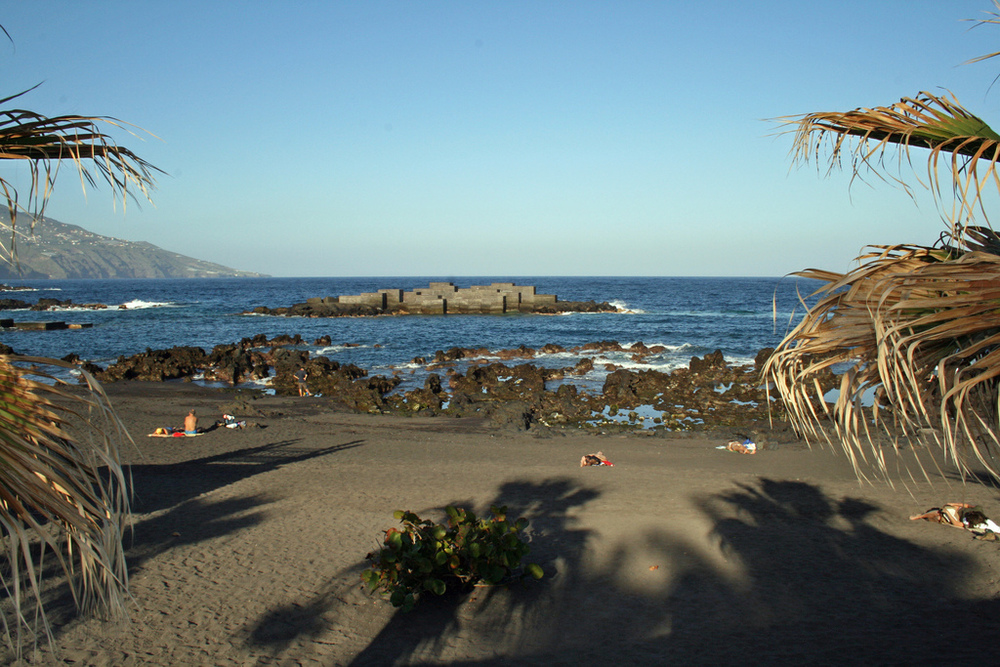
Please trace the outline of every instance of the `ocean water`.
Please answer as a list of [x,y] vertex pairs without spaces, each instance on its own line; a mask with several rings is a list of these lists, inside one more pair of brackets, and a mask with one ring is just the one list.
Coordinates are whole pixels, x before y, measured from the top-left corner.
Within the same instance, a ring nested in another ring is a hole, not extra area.
[[[568,348],[598,341],[616,341],[625,346],[638,342],[667,348],[637,364],[628,354],[601,355],[601,360],[620,366],[668,371],[688,364],[691,358],[720,349],[731,364],[750,363],[761,348],[775,346],[803,312],[799,297],[809,294],[818,284],[793,278],[589,277],[435,277],[399,278],[253,278],[235,279],[7,281],[34,288],[27,292],[10,292],[3,295],[34,303],[40,297],[71,299],[75,304],[105,303],[106,311],[76,308],[39,312],[23,310],[4,311],[2,316],[21,321],[57,320],[72,323],[93,323],[90,329],[46,331],[1,331],[0,339],[18,353],[59,358],[71,353],[103,366],[124,355],[186,344],[209,349],[256,335],[300,334],[308,343],[328,334],[334,345],[303,347],[343,363],[353,363],[374,374],[413,374],[412,384],[419,383],[422,375],[411,360],[455,347],[484,348],[494,351],[525,346],[537,349],[550,342]],[[258,306],[288,306],[311,297],[361,293],[384,288],[414,289],[435,281],[450,281],[461,287],[513,280],[518,285],[535,285],[539,293],[556,294],[560,300],[610,301],[625,312],[611,314],[394,316],[369,318],[290,318],[239,314]],[[538,357],[532,363],[553,367],[573,365],[580,355],[568,353]],[[601,365],[583,384],[598,384],[604,379]]]

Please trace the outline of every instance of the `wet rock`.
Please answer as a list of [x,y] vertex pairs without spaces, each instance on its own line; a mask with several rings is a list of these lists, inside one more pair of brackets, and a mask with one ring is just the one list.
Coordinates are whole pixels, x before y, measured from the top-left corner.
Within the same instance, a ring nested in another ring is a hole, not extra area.
[[165,350],[151,350],[129,357],[122,356],[96,377],[103,382],[112,382],[120,380],[159,381],[191,377],[207,365],[207,358],[204,351],[198,347],[176,347]]
[[440,410],[448,399],[448,395],[443,386],[439,374],[431,374],[425,381],[423,388],[408,392],[395,404],[396,410],[408,412],[418,412],[429,410],[434,413]]
[[456,347],[450,349],[446,352],[441,350],[435,352],[433,360],[437,364],[456,361],[461,359],[465,359],[481,357],[489,355],[489,350],[486,348],[460,348]]
[[591,351],[606,352],[615,351],[619,352],[623,350],[622,346],[616,341],[601,341],[595,342],[587,343],[573,349],[576,351]]
[[724,369],[726,366],[724,356],[721,350],[717,350],[709,354],[707,354],[702,358],[692,357],[690,361],[689,368],[693,373],[699,373],[715,369]]
[[299,333],[292,336],[285,334],[276,336],[268,342],[269,346],[280,346],[303,345],[306,344]]
[[590,419],[593,410],[591,397],[581,391],[574,385],[565,384],[560,386],[554,391],[548,391],[543,394],[539,408],[540,419],[550,424],[557,424],[573,422],[582,422]]
[[555,314],[573,312],[595,313],[600,312],[618,312],[618,309],[607,302],[598,303],[592,300],[579,302],[569,301],[559,301],[554,304],[537,306],[533,311],[540,314]]
[[32,303],[17,299],[11,299],[5,298],[0,300],[0,310],[26,309],[31,307]]
[[[29,308],[34,311],[42,311],[49,310],[53,308],[78,308],[94,310],[100,310],[109,308],[106,304],[99,303],[77,304],[70,300],[61,300],[49,298],[40,298],[37,303]],[[124,309],[124,304],[118,307]]]
[[324,300],[317,303],[301,303],[286,307],[271,308],[263,306],[258,306],[249,311],[245,311],[244,314],[250,313],[262,315],[310,317],[354,317],[383,315],[384,311],[377,307],[359,304],[341,304]]
[[762,348],[757,354],[754,359],[754,366],[757,371],[761,371],[774,352],[774,348]]
[[[84,361],[80,364],[80,368],[94,376],[96,378],[99,374],[103,373],[104,369],[97,365],[88,361]],[[81,377],[81,382],[83,379]]]
[[491,402],[484,412],[489,424],[500,429],[520,432],[527,431],[537,421],[530,405],[521,401],[507,401],[503,402]]
[[233,385],[246,381],[261,380],[269,376],[268,359],[263,353],[244,347],[240,344],[216,346],[208,356],[208,363],[209,367],[205,372],[205,379],[229,383]]
[[496,353],[496,356],[502,360],[509,360],[517,358],[533,358],[536,354],[533,349],[523,345],[522,345],[515,349],[501,350]]

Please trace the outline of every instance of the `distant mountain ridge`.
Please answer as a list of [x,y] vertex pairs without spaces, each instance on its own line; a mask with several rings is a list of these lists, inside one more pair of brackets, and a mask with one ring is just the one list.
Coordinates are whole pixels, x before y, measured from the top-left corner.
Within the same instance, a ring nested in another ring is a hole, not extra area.
[[[0,278],[99,279],[142,278],[266,277],[266,274],[239,270],[164,250],[148,242],[133,242],[97,234],[77,226],[42,217],[36,221],[33,234],[29,235],[30,217],[18,217],[17,255],[19,267],[13,267],[0,260]],[[4,245],[10,244],[9,218],[5,213],[0,219],[0,234],[4,234]]]

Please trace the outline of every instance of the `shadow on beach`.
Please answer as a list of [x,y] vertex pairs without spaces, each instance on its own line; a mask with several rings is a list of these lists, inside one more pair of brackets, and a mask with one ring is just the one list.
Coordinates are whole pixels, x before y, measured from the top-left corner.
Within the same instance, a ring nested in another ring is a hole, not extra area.
[[[393,664],[406,661],[417,655],[436,655],[453,634],[466,632],[465,610],[471,600],[478,607],[491,607],[491,624],[506,626],[522,616],[544,590],[534,583],[509,587],[476,588],[472,593],[425,597],[412,613],[395,612],[382,630],[355,658],[351,664]],[[555,479],[538,482],[513,482],[504,484],[493,499],[481,506],[470,500],[457,500],[440,507],[417,511],[422,516],[443,515],[445,505],[472,507],[484,514],[491,505],[507,505],[509,516],[528,518],[532,551],[525,561],[539,563],[551,577],[557,572],[575,573],[581,569],[579,562],[585,552],[588,531],[574,527],[573,512],[598,496],[597,491],[580,487],[572,480]],[[277,656],[286,651],[294,640],[317,637],[339,622],[338,607],[362,597],[367,601],[368,595],[361,592],[360,572],[368,566],[367,561],[362,561],[335,576],[320,594],[307,601],[299,601],[270,612],[252,628],[250,643],[269,647]],[[494,598],[504,598],[500,605],[493,604]],[[502,616],[496,616],[502,606]]]
[[129,567],[134,570],[145,560],[171,547],[203,541],[251,526],[260,521],[254,510],[270,501],[265,497],[258,495],[213,501],[204,497],[207,493],[250,477],[272,471],[281,467],[361,446],[365,441],[357,440],[324,447],[295,447],[299,440],[285,440],[172,464],[129,466],[134,494],[132,508],[134,513],[150,515],[136,523],[131,534],[126,536]]
[[[718,494],[692,499],[711,524],[709,550],[681,534],[656,529],[612,546],[598,559],[590,548],[600,536],[582,526],[574,515],[600,493],[569,480],[505,483],[491,503],[508,505],[510,514],[531,520],[532,552],[527,559],[543,565],[547,578],[521,586],[477,589],[468,595],[426,599],[411,613],[395,612],[377,634],[354,654],[353,665],[447,662],[451,664],[747,664],[938,664],[981,661],[997,628],[998,601],[963,600],[962,591],[974,590],[972,559],[942,548],[929,549],[879,530],[872,524],[882,508],[858,497],[831,498],[815,484],[762,478]],[[249,642],[280,657],[295,639],[358,635],[358,628],[339,627],[338,605],[351,603],[364,562],[339,574],[319,596],[274,610],[254,624]],[[671,507],[650,507],[649,512],[670,512]]]
[[[260,494],[214,500],[207,494],[236,482],[290,465],[362,446],[365,440],[355,440],[324,447],[297,447],[299,439],[279,441],[171,464],[132,464],[126,471],[133,494],[131,505],[133,515],[145,515],[134,523],[125,535],[126,559],[130,575],[142,568],[145,562],[172,548],[204,542],[254,526],[262,520],[260,508],[272,500]],[[56,562],[50,558],[45,566],[43,579],[48,583],[43,594],[47,616],[56,635],[79,619],[70,587],[62,578]]]

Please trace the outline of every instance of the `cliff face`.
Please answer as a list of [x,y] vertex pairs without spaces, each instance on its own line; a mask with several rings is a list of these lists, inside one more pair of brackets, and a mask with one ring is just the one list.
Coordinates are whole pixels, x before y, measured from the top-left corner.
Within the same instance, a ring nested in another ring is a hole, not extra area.
[[[19,269],[0,261],[0,278],[103,279],[128,278],[200,278],[223,277],[260,277],[265,274],[238,270],[174,253],[145,242],[132,242],[95,234],[75,225],[65,224],[49,218],[41,218],[35,223],[34,234],[25,235],[30,225],[30,218],[18,216],[17,250]],[[4,235],[4,245],[9,244],[11,230],[5,214],[0,221],[0,234]]]

